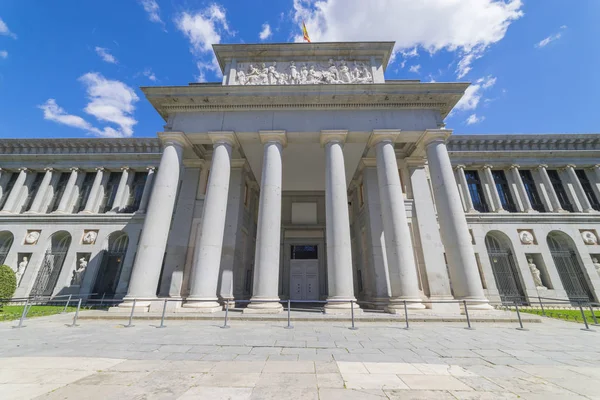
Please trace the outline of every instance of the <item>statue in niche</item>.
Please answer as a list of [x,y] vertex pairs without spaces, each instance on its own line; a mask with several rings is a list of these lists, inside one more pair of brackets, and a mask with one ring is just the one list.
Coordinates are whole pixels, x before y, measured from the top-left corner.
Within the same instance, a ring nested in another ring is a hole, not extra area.
[[24,256],[19,264],[15,273],[17,287],[19,286],[21,279],[29,262],[28,257]]
[[600,263],[599,263],[597,258],[595,257],[593,257],[592,260],[594,267],[599,276],[600,276]]
[[541,273],[539,270],[531,257],[530,257],[526,260],[528,260],[528,265],[530,269],[535,284],[537,289],[547,289],[543,284],[541,278]]
[[73,274],[71,284],[73,286],[80,286],[83,280],[83,276],[88,263],[87,258],[83,257],[79,259],[79,261],[76,270],[73,271]]

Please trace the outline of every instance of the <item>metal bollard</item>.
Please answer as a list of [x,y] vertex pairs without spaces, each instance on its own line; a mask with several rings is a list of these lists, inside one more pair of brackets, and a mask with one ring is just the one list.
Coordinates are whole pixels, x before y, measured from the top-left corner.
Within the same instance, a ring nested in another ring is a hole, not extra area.
[[590,303],[589,306],[591,312],[592,318],[594,322],[592,325],[595,326],[600,326],[600,324],[598,324],[598,321],[594,312],[593,305],[594,304]]
[[353,303],[355,302],[351,301],[351,322],[352,326],[348,329],[353,330],[357,330],[359,329],[355,327],[354,312],[354,308]]
[[542,312],[542,315],[545,316],[546,316],[545,310],[544,308],[542,300],[541,302],[541,297],[538,296],[538,301],[539,301]]
[[470,322],[470,318],[468,312],[467,304],[466,300],[463,300],[463,303],[466,317],[468,326],[468,327],[464,329],[473,330],[474,330],[474,327],[473,329]]
[[129,323],[126,325],[124,325],[124,327],[128,328],[134,326],[132,323],[134,313],[136,304],[136,299],[134,299],[129,319]]
[[405,317],[405,321],[406,325],[404,329],[408,330],[409,328],[408,312],[406,300],[404,300],[404,305]]
[[13,328],[21,328],[23,327],[23,323],[26,317],[28,311],[29,299],[30,298],[28,298],[24,307],[21,317],[17,326],[13,326]]
[[291,305],[291,301],[292,300],[288,299],[287,304],[287,326],[283,329],[293,329],[293,327],[291,324],[291,313],[290,309]]
[[159,325],[157,328],[165,328],[164,322],[167,305],[167,301],[165,298],[162,312],[160,327]]
[[518,303],[516,301],[514,302],[516,310],[519,323],[520,327],[515,329],[525,331],[529,330],[524,328],[522,322],[519,309],[518,307]]
[[68,307],[71,299],[72,298],[72,294],[70,294],[67,300],[66,304],[62,313],[66,313]]
[[229,299],[228,301],[227,299],[226,304],[225,314],[224,325],[220,327],[224,329],[228,329],[231,327],[227,325],[228,317],[229,303]]
[[100,308],[101,307],[103,306],[103,302],[105,297],[105,293],[103,293],[100,304]]
[[587,321],[585,314],[583,310],[582,303],[580,302],[578,302],[578,304],[583,320],[585,327],[586,328],[581,328],[581,330],[588,331],[594,331],[590,329],[588,324]]
[[79,326],[77,323],[79,311],[81,306],[82,301],[81,297],[78,302],[78,305],[73,319],[73,323],[70,325],[66,325],[69,327],[74,327]]

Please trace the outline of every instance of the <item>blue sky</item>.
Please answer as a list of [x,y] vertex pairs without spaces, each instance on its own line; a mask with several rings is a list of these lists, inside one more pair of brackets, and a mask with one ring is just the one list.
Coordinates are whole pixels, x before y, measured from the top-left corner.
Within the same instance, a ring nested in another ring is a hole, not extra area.
[[1,0],[0,8],[0,137],[148,137],[163,129],[164,122],[145,99],[138,87],[156,85],[184,85],[198,80],[219,81],[210,47],[212,43],[291,42],[301,40],[300,22],[305,19],[312,41],[392,40],[397,42],[395,58],[386,72],[387,79],[420,79],[425,82],[469,81],[473,83],[464,99],[445,122],[457,134],[480,133],[575,133],[598,132],[596,118],[600,80],[600,54],[597,43],[600,33],[600,0],[432,0],[416,2],[412,0],[221,0],[217,1],[175,0],[63,0],[57,1]]

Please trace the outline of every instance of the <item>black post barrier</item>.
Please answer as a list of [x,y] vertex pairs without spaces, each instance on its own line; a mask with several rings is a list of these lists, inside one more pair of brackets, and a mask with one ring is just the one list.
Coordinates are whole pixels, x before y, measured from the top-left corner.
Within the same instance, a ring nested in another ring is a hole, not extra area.
[[224,329],[228,329],[231,327],[227,325],[228,317],[229,304],[229,300],[230,299],[226,300],[226,307],[225,312],[224,325],[220,327]]
[[354,305],[353,307],[354,301],[351,300],[351,324],[352,326],[348,329],[353,330],[357,330],[359,329],[355,327],[354,312]]
[[546,316],[545,310],[543,304],[542,300],[541,302],[541,298],[542,297],[538,296],[538,301],[539,301],[543,317],[544,316]]
[[578,302],[578,305],[582,316],[585,327],[586,328],[581,328],[581,330],[588,331],[593,331],[589,328],[585,314],[583,310],[582,304],[579,300]]
[[27,298],[26,303],[23,310],[21,317],[17,326],[13,326],[13,328],[21,328],[23,327],[23,323],[26,317],[28,311],[29,299],[30,298]]
[[520,312],[519,310],[517,301],[514,301],[515,306],[518,319],[520,327],[515,329],[525,331],[529,330],[524,328],[522,322]]
[[165,299],[164,301],[160,325],[156,328],[165,328],[164,322],[167,305],[167,300]]
[[404,300],[404,305],[405,317],[405,321],[406,325],[404,329],[408,330],[409,329],[409,325],[408,312],[406,300]]
[[593,305],[592,303],[589,303],[590,313],[591,311],[592,318],[594,322],[592,325],[595,326],[599,326],[597,318],[594,312]]
[[100,307],[104,306],[103,305],[103,302],[105,297],[105,293],[103,293],[100,303]]
[[64,308],[62,312],[63,314],[66,313],[68,307],[72,297],[72,294],[70,294],[68,298]]
[[475,329],[473,328],[472,327],[470,321],[470,317],[469,317],[467,304],[466,300],[463,300],[463,302],[465,313],[466,318],[468,326],[464,329],[473,330]]
[[133,304],[132,306],[130,315],[128,324],[126,325],[123,326],[127,328],[135,326],[132,323],[134,313],[136,304],[136,299],[133,300]]
[[71,325],[66,325],[69,327],[74,327],[79,326],[77,323],[80,307],[81,307],[82,299],[80,298],[78,302],[78,305],[74,316],[73,321]]
[[291,301],[289,298],[287,301],[287,326],[283,329],[293,329],[293,327],[291,324]]

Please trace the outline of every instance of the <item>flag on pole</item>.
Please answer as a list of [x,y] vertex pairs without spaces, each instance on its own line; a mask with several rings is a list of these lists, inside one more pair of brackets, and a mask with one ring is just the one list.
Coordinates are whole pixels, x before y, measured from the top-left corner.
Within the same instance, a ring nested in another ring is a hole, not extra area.
[[311,41],[306,27],[304,22],[303,20],[302,29],[303,35],[303,39],[309,43],[311,43]]

